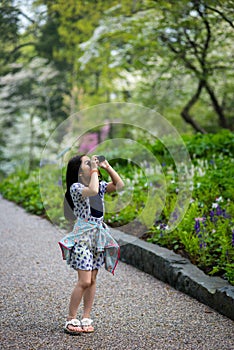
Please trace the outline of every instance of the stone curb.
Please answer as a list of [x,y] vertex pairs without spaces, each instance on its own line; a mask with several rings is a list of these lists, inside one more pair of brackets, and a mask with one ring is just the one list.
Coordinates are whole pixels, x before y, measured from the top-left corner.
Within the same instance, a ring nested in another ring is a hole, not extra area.
[[231,319],[234,320],[234,286],[232,286],[226,281],[221,278],[209,276],[199,269],[188,260],[177,254],[167,249],[154,244],[149,243],[115,229],[112,230],[113,235],[121,247],[120,260],[137,268],[167,283],[176,289],[187,294],[212,308]]

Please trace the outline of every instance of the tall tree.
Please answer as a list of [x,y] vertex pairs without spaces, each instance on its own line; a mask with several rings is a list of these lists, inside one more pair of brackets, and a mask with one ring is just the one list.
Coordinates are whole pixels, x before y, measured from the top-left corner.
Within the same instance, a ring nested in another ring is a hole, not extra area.
[[[19,17],[19,12],[13,5],[13,1],[3,0],[0,4],[0,75],[1,75],[9,71],[8,62],[14,62],[18,57],[18,53],[14,52],[14,50],[18,43],[19,37],[19,20],[18,15]],[[15,54],[13,55],[11,54],[12,50]]]
[[53,99],[58,87],[56,77],[58,73],[52,66],[47,64],[45,59],[35,58],[16,72],[5,75],[0,78],[0,104],[1,122],[0,120],[1,129],[5,129],[5,133],[2,136],[7,149],[3,149],[5,163],[4,167],[8,170],[13,170],[9,165],[12,161],[14,165],[21,163],[24,157],[24,164],[29,171],[34,167],[36,162],[38,166],[41,151],[49,134],[56,125],[54,117],[53,119],[54,107],[54,103]]
[[[181,112],[182,118],[196,130],[205,133],[205,128],[198,123],[191,113],[192,107],[199,101],[208,106],[212,105],[214,112],[217,116],[219,126],[223,128],[231,128],[231,92],[233,85],[233,73],[230,61],[232,54],[233,27],[232,23],[233,11],[228,12],[231,1],[207,1],[199,0],[189,1],[183,0],[179,2],[158,0],[139,2],[145,4],[129,16],[118,8],[111,12],[111,16],[105,16],[89,41],[83,58],[86,64],[92,60],[96,61],[102,50],[107,40],[111,41],[112,56],[110,64],[121,67],[129,72],[137,72],[143,77],[150,76],[149,84],[156,72],[160,73],[167,69],[167,73],[173,72],[175,65],[182,68],[184,76],[189,76],[193,90]],[[125,42],[125,33],[129,34]],[[190,88],[187,83],[186,88]],[[180,73],[177,78],[180,79]]]
[[[47,16],[46,23],[42,29],[39,48],[40,50],[45,43],[52,47],[48,51],[62,70],[62,65],[66,67],[66,80],[68,84],[67,106],[66,110],[69,115],[81,108],[86,96],[90,96],[93,102],[106,102],[109,98],[107,84],[103,85],[103,79],[106,80],[105,73],[106,60],[108,60],[108,53],[93,64],[88,65],[84,70],[79,59],[83,54],[80,44],[88,40],[92,35],[102,17],[104,12],[110,7],[118,4],[118,1],[114,0],[110,1],[106,0],[102,0],[95,1],[93,6],[91,2],[85,1],[69,0],[65,2],[61,0],[53,1],[48,0],[44,1],[36,1],[35,4],[42,3],[46,4],[47,10]],[[106,52],[108,52],[108,43]]]
[[[211,1],[217,11],[209,8],[209,1],[195,0],[196,1],[185,2],[181,1],[175,10],[167,11],[163,9],[165,14],[163,19],[167,18],[170,23],[170,27],[161,21],[161,28],[159,37],[172,53],[177,60],[183,63],[186,68],[194,75],[197,81],[197,88],[193,95],[184,108],[181,114],[185,121],[191,123],[196,130],[204,132],[195,122],[190,114],[190,110],[194,104],[198,100],[204,88],[209,97],[210,101],[219,120],[219,125],[223,128],[228,128],[228,120],[223,106],[214,85],[213,79],[218,73],[227,74],[231,72],[229,59],[223,55],[222,63],[218,60],[221,58],[217,54],[219,48],[223,46],[223,38],[225,38],[227,44],[229,41],[229,36],[233,36],[232,26],[229,26],[230,23],[220,16],[221,11],[225,12],[217,1]],[[217,19],[220,23],[217,29]],[[168,2],[173,6],[173,1]]]

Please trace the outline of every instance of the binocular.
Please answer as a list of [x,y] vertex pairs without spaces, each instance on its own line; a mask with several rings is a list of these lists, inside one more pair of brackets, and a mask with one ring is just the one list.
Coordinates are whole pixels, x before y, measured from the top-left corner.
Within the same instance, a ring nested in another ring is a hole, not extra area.
[[100,155],[98,156],[97,157],[98,161],[101,162],[105,161],[105,156],[101,155]]

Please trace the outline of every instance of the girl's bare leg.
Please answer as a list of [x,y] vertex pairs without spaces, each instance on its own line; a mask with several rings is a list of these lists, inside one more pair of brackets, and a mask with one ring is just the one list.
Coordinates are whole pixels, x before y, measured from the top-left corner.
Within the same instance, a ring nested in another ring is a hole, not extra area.
[[[92,281],[92,271],[90,271],[78,270],[78,281],[72,292],[70,300],[69,309],[69,315],[67,318],[67,320],[75,319],[77,316],[77,311],[79,306],[81,302],[81,300],[86,290],[90,288]],[[77,331],[77,327],[75,327],[71,325],[68,325],[69,329],[73,331]]]
[[85,291],[83,296],[84,304],[84,309],[82,318],[90,318],[90,314],[92,307],[95,295],[96,289],[96,279],[98,271],[98,269],[96,269],[92,271],[91,278],[91,284]]

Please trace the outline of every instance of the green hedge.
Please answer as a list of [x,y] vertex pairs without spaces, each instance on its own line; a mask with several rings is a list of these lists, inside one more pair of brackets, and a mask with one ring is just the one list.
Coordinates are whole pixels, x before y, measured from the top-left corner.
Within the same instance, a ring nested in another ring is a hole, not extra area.
[[[233,134],[229,132],[223,132],[216,135],[196,135],[192,137],[183,137],[191,156],[194,167],[194,172],[192,198],[190,205],[182,221],[171,233],[167,231],[167,221],[176,201],[177,187],[176,177],[172,175],[173,162],[167,152],[159,141],[147,145],[164,164],[163,173],[146,177],[145,172],[133,163],[114,161],[114,165],[126,182],[126,191],[116,195],[106,195],[106,203],[107,213],[104,220],[111,226],[121,226],[132,221],[136,218],[140,218],[149,190],[149,184],[158,190],[157,203],[151,203],[159,207],[163,205],[163,180],[167,185],[167,194],[164,208],[161,214],[148,230],[144,237],[149,241],[169,248],[187,257],[207,273],[222,276],[228,279],[230,283],[234,285],[234,225],[233,220],[234,204],[233,181],[234,175],[233,156]],[[19,170],[2,181],[0,185],[0,191],[4,197],[22,206],[29,212],[48,217],[54,223],[65,226],[67,225],[63,216],[62,205],[63,190],[58,179],[58,171],[53,172],[53,166],[46,173],[43,186],[48,183],[45,194],[48,190],[48,199],[42,201],[40,193],[39,178],[39,168],[28,174]],[[64,185],[64,169],[61,181]],[[131,198],[129,203],[129,195],[131,191]]]
[[[222,130],[219,134],[202,134],[198,133],[193,136],[184,135],[182,138],[190,155],[193,160],[195,164],[197,159],[205,159],[210,160],[214,159],[218,155],[222,154],[224,156],[233,157],[234,153],[234,134],[227,130]],[[145,145],[163,162],[171,164],[173,163],[173,159],[172,159],[168,150],[160,140],[156,140],[156,141],[150,144]],[[173,140],[171,140],[171,145],[173,148]],[[176,140],[175,143],[176,143],[175,147],[178,147]]]
[[16,203],[25,208],[27,212],[33,213],[37,215],[45,215],[45,210],[41,199],[39,185],[39,174],[38,170],[34,170],[29,174],[23,171],[18,171],[12,174],[5,179],[0,183],[0,191],[5,198]]

